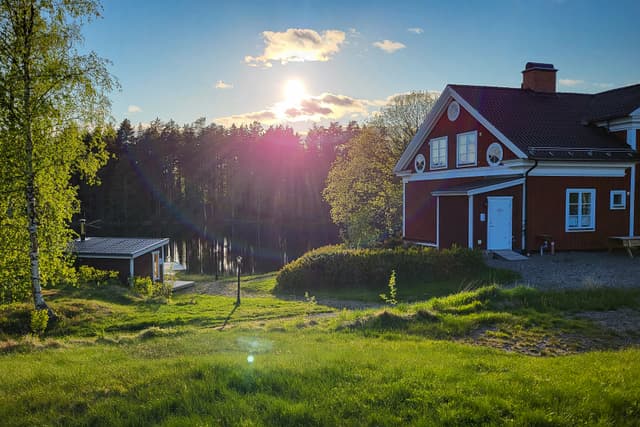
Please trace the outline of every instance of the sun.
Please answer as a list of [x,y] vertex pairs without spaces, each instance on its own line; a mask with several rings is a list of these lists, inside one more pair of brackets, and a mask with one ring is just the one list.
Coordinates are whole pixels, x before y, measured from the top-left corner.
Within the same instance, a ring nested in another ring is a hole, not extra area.
[[290,79],[285,82],[284,89],[285,102],[290,105],[295,105],[299,104],[302,99],[306,96],[306,90],[304,84],[301,80],[297,79]]

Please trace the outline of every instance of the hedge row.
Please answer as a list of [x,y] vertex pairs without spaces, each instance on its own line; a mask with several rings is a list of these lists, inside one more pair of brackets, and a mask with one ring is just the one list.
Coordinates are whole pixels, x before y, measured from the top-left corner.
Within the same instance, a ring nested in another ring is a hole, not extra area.
[[352,288],[363,288],[375,290],[384,288],[388,282],[391,272],[395,269],[398,282],[418,280],[429,282],[446,279],[468,277],[482,270],[485,266],[482,255],[479,251],[459,248],[438,251],[430,248],[418,247],[387,249],[346,249],[341,246],[326,246],[306,253],[296,260],[284,266],[277,275],[276,291],[299,291],[326,290]]

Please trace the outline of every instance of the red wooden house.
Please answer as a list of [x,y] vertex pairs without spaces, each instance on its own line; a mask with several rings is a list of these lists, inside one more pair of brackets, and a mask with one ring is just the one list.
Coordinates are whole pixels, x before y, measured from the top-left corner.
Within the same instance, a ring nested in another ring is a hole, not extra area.
[[640,141],[640,85],[628,86],[596,94],[556,93],[556,69],[550,64],[526,63],[521,88],[448,85],[397,163],[394,172],[403,180],[403,237],[407,240],[439,248],[447,248],[453,245],[490,250],[536,250],[545,242],[553,241],[558,250],[605,249],[609,236],[632,236],[640,234],[638,153],[637,146]]

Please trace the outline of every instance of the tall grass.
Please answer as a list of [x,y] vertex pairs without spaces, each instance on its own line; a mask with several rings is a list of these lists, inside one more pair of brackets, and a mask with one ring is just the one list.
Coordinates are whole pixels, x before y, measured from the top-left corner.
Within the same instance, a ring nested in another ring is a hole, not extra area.
[[126,345],[106,345],[54,350],[0,357],[0,363],[5,374],[0,387],[0,417],[5,425],[291,425],[507,425],[634,425],[640,415],[640,370],[638,350],[586,354],[561,358],[533,358],[458,344],[407,339],[373,339],[350,334],[327,333],[306,330],[298,332],[276,333],[243,331],[191,333],[174,337],[146,340]]

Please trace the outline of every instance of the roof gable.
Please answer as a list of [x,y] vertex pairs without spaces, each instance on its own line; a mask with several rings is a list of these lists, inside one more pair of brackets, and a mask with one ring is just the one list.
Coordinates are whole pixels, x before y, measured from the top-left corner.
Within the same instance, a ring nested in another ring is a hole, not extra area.
[[449,84],[442,93],[438,100],[426,117],[416,134],[408,145],[394,168],[394,173],[400,173],[408,167],[409,163],[413,158],[427,138],[440,118],[445,112],[450,100],[455,100],[476,120],[495,136],[498,140],[520,158],[527,158],[526,154],[480,113],[453,89]]
[[591,111],[586,119],[591,122],[603,121],[621,117],[640,115],[640,84],[629,86],[610,90],[593,95],[590,107]]
[[409,167],[409,163],[444,112],[450,99],[454,99],[501,142],[520,158],[563,160],[587,160],[628,161],[637,159],[638,154],[627,145],[602,127],[596,126],[594,122],[623,117],[640,120],[640,84],[595,94],[559,93],[544,93],[514,88],[459,85],[448,85],[397,163],[394,172],[400,175]]

